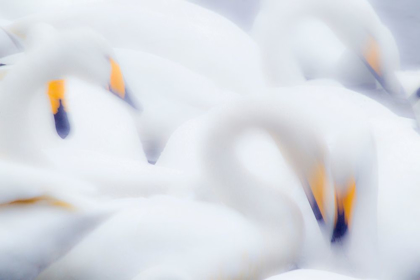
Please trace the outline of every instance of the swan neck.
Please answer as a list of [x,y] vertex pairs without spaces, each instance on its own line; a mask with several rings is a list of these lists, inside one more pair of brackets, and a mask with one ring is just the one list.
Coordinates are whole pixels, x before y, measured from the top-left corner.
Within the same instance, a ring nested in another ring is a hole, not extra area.
[[29,121],[30,117],[29,112],[30,105],[33,100],[34,95],[45,85],[47,80],[46,73],[42,70],[46,67],[40,62],[41,58],[31,59],[33,58],[23,58],[12,70],[5,78],[1,85],[0,108],[0,131],[2,132],[0,138],[0,155],[13,158],[20,157],[24,158],[32,154],[33,150],[31,147]]
[[285,207],[289,208],[293,215],[298,215],[299,210],[294,202],[276,186],[267,185],[245,168],[236,155],[234,147],[239,137],[247,130],[253,128],[261,128],[269,133],[281,147],[281,152],[291,165],[299,178],[305,176],[309,166],[314,164],[318,160],[311,150],[304,146],[310,141],[300,138],[308,136],[300,133],[304,128],[297,123],[292,124],[293,117],[294,113],[289,108],[274,108],[268,104],[258,104],[249,102],[253,104],[245,103],[232,109],[226,114],[221,114],[213,124],[204,147],[206,168],[211,178],[215,180],[215,191],[221,200],[233,207],[248,217],[261,224],[274,225],[284,220]]

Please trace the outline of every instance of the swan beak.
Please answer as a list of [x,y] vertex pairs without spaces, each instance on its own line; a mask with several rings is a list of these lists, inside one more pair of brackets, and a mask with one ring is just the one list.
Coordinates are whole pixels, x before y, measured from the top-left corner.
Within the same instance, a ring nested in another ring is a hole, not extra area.
[[51,109],[54,115],[55,126],[58,135],[63,139],[69,135],[70,131],[70,125],[67,114],[67,108],[65,98],[65,84],[64,80],[55,80],[48,83],[48,94],[50,101],[51,105]]
[[326,221],[325,205],[326,191],[326,185],[327,181],[325,168],[322,163],[314,169],[312,173],[308,178],[308,183],[309,187],[307,191],[307,195],[308,199],[313,211],[316,218],[319,223],[325,223]]
[[371,37],[368,40],[366,47],[364,50],[363,55],[363,59],[366,65],[377,80],[383,85],[383,74],[381,69],[380,48],[376,40]]
[[331,242],[336,242],[342,239],[345,235],[350,227],[353,213],[355,198],[356,200],[356,185],[355,180],[351,180],[346,189],[344,193],[336,193],[335,197],[336,209],[333,232]]
[[135,103],[131,97],[131,96],[125,84],[125,83],[120,67],[117,62],[110,58],[111,70],[110,81],[108,89],[111,92],[126,102],[132,107],[137,110],[140,108],[135,104]]
[[21,206],[28,205],[40,204],[41,203],[60,208],[67,210],[75,210],[74,206],[69,203],[55,198],[50,196],[44,195],[46,196],[41,196],[23,199],[20,199],[9,202],[8,203],[0,204],[0,207],[19,205]]
[[399,99],[405,99],[406,94],[405,91],[397,77],[394,73],[384,71],[382,70],[387,70],[383,64],[381,56],[381,49],[378,43],[374,38],[370,36],[364,48],[361,52],[361,56],[364,63],[374,77],[380,84],[384,90],[395,97]]
[[393,83],[399,83],[396,80],[388,75],[385,75],[382,70],[381,56],[381,50],[379,45],[375,39],[371,37],[369,37],[365,48],[362,55],[364,63],[375,78],[380,84],[385,91],[396,96],[398,96],[404,93],[404,91],[400,85],[393,85]]

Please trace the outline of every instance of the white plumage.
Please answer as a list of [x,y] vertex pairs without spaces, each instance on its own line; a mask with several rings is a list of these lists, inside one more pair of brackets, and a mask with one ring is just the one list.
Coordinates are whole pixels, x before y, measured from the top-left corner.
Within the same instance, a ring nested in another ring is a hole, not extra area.
[[[419,71],[400,71],[398,48],[393,35],[366,0],[327,0],[317,1],[263,0],[250,36],[227,19],[213,12],[183,0],[61,1],[38,0],[32,3],[10,3],[1,10],[0,57],[0,77],[0,279],[11,279],[145,280],[246,279],[417,279],[419,274],[420,235],[418,198],[420,141],[413,121],[398,116],[377,101],[397,111],[402,108],[404,116],[419,116]],[[370,91],[382,88],[393,96],[386,98]],[[359,93],[360,86],[365,94],[375,96],[376,102]],[[115,96],[141,111],[132,110]],[[355,90],[344,89],[340,83]]]

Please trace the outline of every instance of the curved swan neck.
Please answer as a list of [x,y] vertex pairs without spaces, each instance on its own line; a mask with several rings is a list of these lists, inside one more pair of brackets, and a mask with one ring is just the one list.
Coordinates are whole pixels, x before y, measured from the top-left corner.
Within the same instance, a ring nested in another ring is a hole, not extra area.
[[316,138],[310,136],[309,128],[303,126],[295,112],[284,106],[274,106],[270,101],[254,102],[246,101],[227,108],[214,119],[205,146],[205,158],[204,162],[211,176],[217,182],[215,190],[222,200],[242,213],[260,224],[275,225],[284,220],[284,208],[288,206],[295,215],[299,211],[294,203],[290,201],[287,196],[274,186],[268,186],[249,173],[236,156],[234,150],[235,142],[244,131],[251,128],[261,128],[267,131],[275,139],[283,154],[291,165],[299,178],[305,177],[312,167],[321,160],[321,148],[317,146]]
[[35,94],[46,85],[49,79],[50,71],[44,71],[49,65],[45,65],[46,58],[41,56],[36,56],[32,54],[28,54],[15,66],[5,78],[0,87],[1,94],[0,97],[0,129],[1,133],[0,140],[0,156],[9,155],[13,158],[26,158],[35,156],[35,151],[31,146],[29,120],[29,108]]

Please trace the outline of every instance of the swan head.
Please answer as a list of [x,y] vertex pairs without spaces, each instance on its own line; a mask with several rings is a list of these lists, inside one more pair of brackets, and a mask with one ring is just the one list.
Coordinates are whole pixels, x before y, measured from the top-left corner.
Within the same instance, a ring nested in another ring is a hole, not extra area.
[[[355,174],[352,172],[350,172],[344,176],[341,176],[336,174],[334,182],[335,189],[335,193],[334,197],[335,201],[335,214],[333,224],[333,228],[331,238],[332,243],[341,241],[347,234],[351,224],[353,216],[354,206],[356,195],[356,185]],[[340,167],[336,167],[337,169]]]
[[357,230],[357,235],[365,235],[364,239],[371,239],[367,236],[375,234],[370,230],[376,222],[375,216],[377,195],[376,190],[377,189],[376,182],[377,178],[376,167],[376,157],[375,146],[372,134],[368,125],[362,125],[359,127],[349,128],[338,136],[330,152],[330,158],[331,174],[334,187],[334,217],[332,225],[331,243],[344,243],[351,232],[353,236]]
[[380,39],[368,34],[359,49],[359,55],[366,67],[375,79],[381,86],[383,89],[397,99],[401,99],[405,97],[405,91],[395,73],[400,67],[399,57],[399,53],[392,35],[386,27],[381,26]]
[[46,24],[38,24],[29,32],[24,42],[24,45],[27,51],[22,62],[26,64],[26,68],[33,73],[31,79],[35,86],[40,87],[46,87],[51,106],[57,132],[60,137],[65,138],[70,132],[70,125],[67,114],[68,110],[65,95],[66,88],[65,81],[66,77],[74,77],[99,86],[105,89],[127,103],[136,110],[140,108],[133,99],[123,76],[119,65],[111,47],[103,37],[97,33],[89,29],[74,29],[59,31]]

